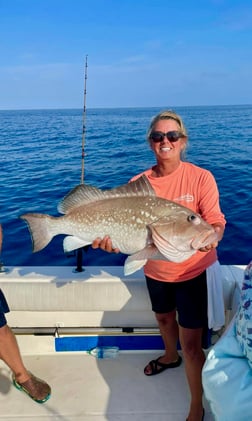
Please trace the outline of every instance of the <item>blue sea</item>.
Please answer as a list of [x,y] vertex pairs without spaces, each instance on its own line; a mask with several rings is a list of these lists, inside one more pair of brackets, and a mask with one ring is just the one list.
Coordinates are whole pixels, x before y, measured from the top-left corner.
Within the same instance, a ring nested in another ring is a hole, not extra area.
[[[76,266],[76,253],[65,254],[62,246],[63,236],[57,236],[44,250],[33,254],[31,250],[31,238],[25,222],[18,217],[25,212],[38,212],[58,216],[57,204],[71,189],[81,182],[83,109],[61,109],[52,110],[0,111],[0,149],[1,169],[0,220],[2,224],[4,235],[3,247],[0,259],[6,267],[19,265],[24,266],[42,265],[51,266]],[[186,159],[209,170],[214,174],[219,188],[221,208],[227,218],[227,224],[224,238],[217,249],[221,264],[246,264],[252,259],[252,208],[251,201],[252,171],[252,105],[242,106],[219,106],[173,107],[184,119],[189,135],[189,145]],[[146,140],[146,131],[151,118],[157,113],[167,107],[152,108],[87,109],[85,121],[85,143],[84,182],[104,189],[113,187],[126,183],[134,175],[154,164],[155,160]],[[126,256],[110,254],[90,247],[82,253],[83,265],[122,265]]]

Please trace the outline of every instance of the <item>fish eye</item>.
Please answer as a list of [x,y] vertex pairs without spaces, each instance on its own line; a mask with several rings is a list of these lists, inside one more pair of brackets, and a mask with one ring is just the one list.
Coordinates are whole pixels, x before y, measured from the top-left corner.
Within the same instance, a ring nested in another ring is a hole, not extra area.
[[187,218],[188,222],[191,222],[196,225],[200,224],[200,219],[197,215],[193,214],[189,215]]

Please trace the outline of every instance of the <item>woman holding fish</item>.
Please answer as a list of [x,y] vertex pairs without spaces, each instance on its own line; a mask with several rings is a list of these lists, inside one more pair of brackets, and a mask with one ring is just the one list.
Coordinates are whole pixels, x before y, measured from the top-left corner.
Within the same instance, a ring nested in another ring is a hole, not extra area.
[[[167,369],[177,367],[181,364],[182,360],[177,351],[177,341],[180,340],[187,378],[191,394],[191,402],[187,421],[200,421],[204,419],[204,410],[202,402],[202,388],[201,373],[205,360],[205,355],[202,349],[202,340],[203,330],[208,327],[207,269],[215,265],[217,261],[216,248],[223,235],[226,221],[220,209],[218,189],[214,177],[209,171],[182,160],[187,144],[187,131],[180,116],[171,111],[164,111],[157,115],[151,122],[147,135],[150,146],[156,157],[156,165],[133,178],[132,181],[145,174],[157,196],[175,202],[188,208],[201,216],[206,222],[212,226],[215,233],[210,232],[202,239],[202,246],[197,242],[197,251],[186,260],[179,263],[163,260],[149,259],[144,267],[144,271],[151,301],[165,346],[165,354],[157,359],[149,362],[143,372],[148,376],[158,374]],[[118,252],[119,248],[114,248],[109,236],[98,238],[93,242],[93,248],[99,247],[104,250]]]

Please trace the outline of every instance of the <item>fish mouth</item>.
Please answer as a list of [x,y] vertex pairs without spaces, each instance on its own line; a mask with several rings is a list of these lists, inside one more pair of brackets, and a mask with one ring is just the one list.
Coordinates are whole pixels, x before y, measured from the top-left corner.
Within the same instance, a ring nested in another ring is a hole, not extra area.
[[207,233],[205,232],[201,234],[192,240],[191,245],[192,249],[198,250],[199,249],[207,246],[217,241],[218,241],[217,233],[212,231],[208,231]]

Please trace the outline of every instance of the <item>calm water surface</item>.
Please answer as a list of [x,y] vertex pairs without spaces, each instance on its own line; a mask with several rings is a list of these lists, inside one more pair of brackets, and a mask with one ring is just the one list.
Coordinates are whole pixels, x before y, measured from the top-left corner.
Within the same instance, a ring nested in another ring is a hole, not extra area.
[[[0,111],[0,144],[1,170],[0,219],[5,233],[1,258],[5,265],[71,265],[76,266],[76,254],[64,254],[62,246],[63,236],[57,236],[43,251],[32,254],[30,236],[26,224],[18,217],[25,212],[38,212],[57,215],[57,204],[69,190],[79,184],[81,177],[82,110],[34,110],[30,111]],[[225,236],[217,250],[221,264],[246,264],[252,259],[251,175],[252,165],[252,106],[222,106],[217,107],[176,107],[175,110],[183,117],[189,133],[189,146],[186,159],[207,169],[214,174],[219,188],[221,206],[227,220]],[[110,188],[127,182],[132,176],[154,164],[155,160],[145,139],[145,134],[151,118],[163,108],[126,108],[124,109],[99,109],[87,110],[86,122],[85,159],[85,183],[94,185],[101,188]],[[84,255],[84,265],[115,265],[124,263],[125,255],[110,255],[100,250],[89,249]]]

